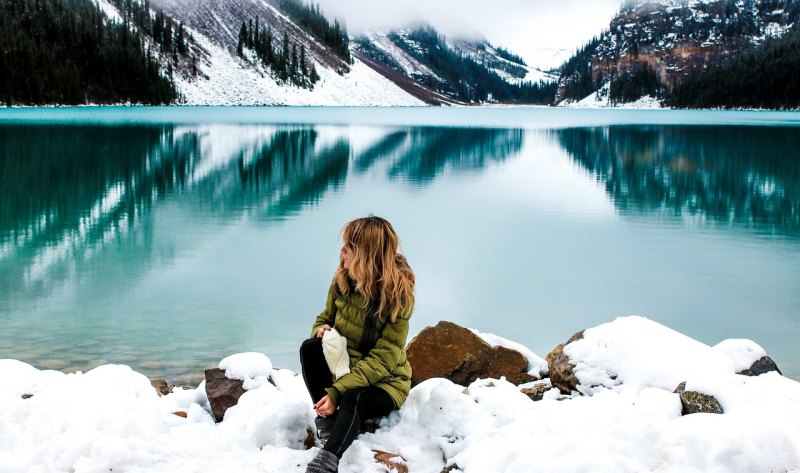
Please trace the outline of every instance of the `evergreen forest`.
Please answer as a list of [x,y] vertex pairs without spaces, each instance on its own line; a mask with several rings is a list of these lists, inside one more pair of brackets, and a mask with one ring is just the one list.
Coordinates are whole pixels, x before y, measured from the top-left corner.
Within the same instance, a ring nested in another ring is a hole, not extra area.
[[[327,46],[339,57],[348,64],[352,64],[349,48],[349,42],[347,30],[336,20],[331,24],[321,11],[319,5],[306,4],[298,0],[268,0],[301,28],[323,44]],[[344,70],[340,72],[348,72]]]
[[260,21],[257,17],[254,22],[251,18],[247,23],[242,22],[239,33],[237,45],[237,54],[243,58],[245,49],[254,51],[255,55],[265,66],[270,68],[274,71],[277,78],[285,83],[290,82],[295,85],[313,89],[313,86],[320,78],[313,61],[308,60],[305,45],[301,43],[299,49],[297,41],[291,42],[287,32],[284,31],[280,46],[276,45],[271,27],[264,27],[260,25]]
[[795,109],[800,108],[800,51],[800,28],[795,30],[778,39],[769,40],[761,46],[744,52],[723,63],[691,76],[672,91],[666,102],[670,106],[682,108],[750,108]]
[[417,48],[395,33],[390,34],[389,38],[409,54],[429,66],[446,84],[437,83],[435,79],[430,77],[418,78],[427,86],[447,94],[459,100],[470,103],[488,102],[538,104],[549,104],[553,102],[557,85],[556,83],[532,83],[512,84],[506,81],[497,74],[478,63],[470,57],[448,47],[444,38],[435,30],[429,27],[420,27],[410,33],[407,38],[421,47]]
[[[4,0],[0,5],[0,101],[6,105],[34,105],[55,104],[72,105],[93,103],[104,104],[124,103],[165,104],[174,102],[178,97],[172,78],[163,76],[156,52],[146,47],[142,35],[124,22],[109,21],[93,0]],[[182,31],[179,26],[175,36],[169,35],[178,55],[185,40],[174,40]],[[126,2],[131,6],[131,0],[114,0],[118,3]]]

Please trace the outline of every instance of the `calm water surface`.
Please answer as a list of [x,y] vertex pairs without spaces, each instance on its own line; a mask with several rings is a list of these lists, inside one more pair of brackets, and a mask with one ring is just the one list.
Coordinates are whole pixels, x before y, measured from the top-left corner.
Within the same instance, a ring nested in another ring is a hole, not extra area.
[[126,363],[150,376],[185,384],[198,382],[204,369],[235,352],[261,351],[278,366],[299,369],[296,350],[321,308],[338,258],[339,232],[344,222],[371,212],[393,221],[417,278],[417,305],[411,333],[444,319],[519,341],[542,356],[577,331],[630,314],[644,315],[710,345],[728,338],[750,338],[764,347],[786,375],[800,380],[800,118],[799,113],[557,110],[543,109],[81,108],[2,110],[0,120],[0,358],[17,358],[43,368],[84,371],[103,363]]

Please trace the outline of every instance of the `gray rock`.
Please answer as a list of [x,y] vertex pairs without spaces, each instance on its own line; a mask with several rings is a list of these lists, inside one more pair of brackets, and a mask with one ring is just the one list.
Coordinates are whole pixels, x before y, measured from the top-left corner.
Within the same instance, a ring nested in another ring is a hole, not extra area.
[[241,396],[245,391],[243,387],[243,380],[238,380],[228,379],[225,375],[225,371],[217,368],[205,370],[205,379],[206,383],[205,388],[213,416],[217,422],[221,422],[224,418],[225,411],[231,407],[235,406]]
[[682,382],[673,392],[679,394],[682,406],[682,415],[700,413],[723,414],[724,410],[718,400],[712,396],[694,391],[685,391],[686,382]]
[[774,361],[768,356],[764,356],[752,364],[751,367],[738,373],[739,374],[749,376],[758,376],[767,372],[776,371],[782,375],[782,373],[779,369]]

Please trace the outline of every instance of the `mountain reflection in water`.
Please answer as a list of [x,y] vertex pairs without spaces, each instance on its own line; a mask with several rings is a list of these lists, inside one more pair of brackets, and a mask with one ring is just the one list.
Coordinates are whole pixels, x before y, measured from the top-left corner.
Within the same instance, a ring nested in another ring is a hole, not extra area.
[[612,126],[604,128],[586,128],[568,129],[555,132],[561,144],[573,158],[605,185],[606,191],[620,210],[627,213],[682,216],[702,219],[711,222],[756,228],[761,231],[796,234],[800,228],[800,135],[795,128],[763,127],[663,126],[657,127]]

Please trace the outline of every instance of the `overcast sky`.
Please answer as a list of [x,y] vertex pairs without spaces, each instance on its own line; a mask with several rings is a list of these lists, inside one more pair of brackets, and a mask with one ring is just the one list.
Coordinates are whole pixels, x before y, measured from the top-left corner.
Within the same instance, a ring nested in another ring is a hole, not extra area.
[[421,20],[429,22],[446,34],[478,32],[492,43],[505,47],[534,63],[540,55],[536,50],[545,49],[575,49],[605,29],[621,4],[620,0],[401,0],[313,0],[319,3],[326,15],[345,19],[350,35],[371,28],[397,27],[410,22]]

